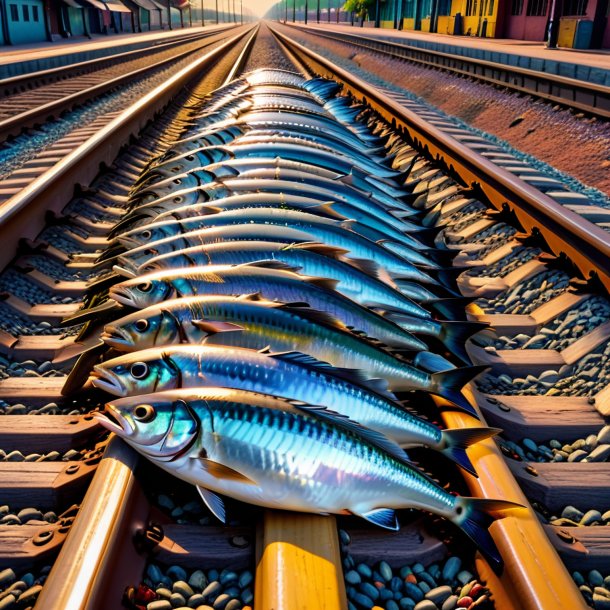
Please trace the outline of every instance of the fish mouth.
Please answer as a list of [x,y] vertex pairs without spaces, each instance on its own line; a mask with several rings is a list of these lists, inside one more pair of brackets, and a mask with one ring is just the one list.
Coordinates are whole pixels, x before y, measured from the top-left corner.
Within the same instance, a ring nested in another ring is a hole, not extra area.
[[124,247],[129,250],[142,246],[143,244],[142,242],[131,236],[123,234],[117,237],[116,240]]
[[104,412],[97,412],[93,413],[93,417],[105,428],[116,435],[123,437],[129,437],[133,432],[133,428],[125,417],[110,403],[106,404]]
[[93,385],[98,388],[106,391],[116,396],[127,396],[127,389],[122,382],[120,378],[111,371],[106,369],[101,365],[95,365],[90,375]]
[[130,293],[129,289],[124,288],[119,285],[114,285],[109,290],[109,297],[118,303],[124,305],[134,308],[138,308],[138,305],[133,298],[132,294]]
[[108,345],[117,349],[134,347],[130,337],[124,329],[118,328],[112,325],[106,325],[102,334],[101,335],[101,339]]

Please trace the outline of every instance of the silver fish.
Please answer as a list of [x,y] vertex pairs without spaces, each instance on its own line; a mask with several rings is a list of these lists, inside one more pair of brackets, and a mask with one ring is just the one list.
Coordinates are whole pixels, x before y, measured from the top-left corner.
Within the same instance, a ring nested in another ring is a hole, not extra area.
[[[248,349],[207,346],[171,346],[140,351],[110,360],[94,367],[93,384],[116,395],[131,395],[160,390],[201,385],[216,385],[266,393],[310,402],[324,406],[332,405],[337,410],[351,409],[356,420],[369,409],[368,418],[381,417],[374,410],[379,400],[394,400],[394,395],[386,390],[386,381],[369,381],[356,370],[343,371],[299,352],[289,352],[270,354]],[[486,367],[474,367],[448,370],[432,374],[405,364],[404,378],[408,381],[411,390],[420,390],[440,396],[450,401],[457,407],[476,416],[476,412],[460,392],[461,387]],[[339,401],[347,401],[343,408],[338,408]]]
[[425,510],[449,519],[464,530],[495,565],[501,565],[501,558],[487,529],[490,518],[487,513],[519,508],[518,504],[501,500],[485,500],[455,496],[446,491],[415,468],[399,454],[386,447],[375,433],[326,411],[298,404],[292,411],[251,404],[248,400],[213,399],[205,391],[202,395],[169,393],[113,401],[106,406],[106,415],[95,416],[105,427],[120,436],[148,459],[175,476],[197,486],[205,503],[221,521],[225,521],[225,509],[220,494],[265,507],[326,514],[355,514],[377,525],[394,530],[399,528],[394,509],[409,508]]
[[[400,378],[401,363],[391,355],[350,333],[341,323],[318,311],[270,302],[232,297],[194,297],[173,300],[133,313],[105,326],[102,338],[108,345],[120,351],[130,352],[175,344],[201,344],[261,350],[268,346],[273,352],[298,351],[339,368],[358,368],[370,377],[385,377],[393,390],[396,370]],[[376,412],[364,412],[356,410],[342,411],[342,404],[332,406],[336,411],[357,420],[364,425],[377,430],[396,441],[401,447],[425,446],[442,452],[473,474],[473,467],[464,451],[466,447],[498,431],[481,428],[468,430],[442,431],[436,426],[413,415],[388,401],[385,406],[387,413],[381,416]]]

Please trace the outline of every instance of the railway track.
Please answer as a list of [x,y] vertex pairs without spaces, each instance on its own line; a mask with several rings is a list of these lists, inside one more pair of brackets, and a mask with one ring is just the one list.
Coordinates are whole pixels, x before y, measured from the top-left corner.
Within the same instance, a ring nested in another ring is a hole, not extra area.
[[465,77],[470,78],[512,91],[525,94],[595,116],[610,119],[610,87],[603,85],[560,75],[476,58],[427,49],[361,33],[348,33],[319,28],[290,25],[295,28],[322,38],[349,43],[355,47],[378,53],[390,57],[445,71]]
[[[337,80],[352,103],[365,97],[366,107],[334,100],[327,108],[363,136],[381,137],[386,149],[369,145],[371,157],[390,153],[409,194],[405,197],[438,245],[461,252],[453,264],[467,268],[456,281],[462,294],[478,299],[468,307],[468,316],[495,328],[479,332],[466,347],[473,361],[492,368],[464,391],[489,423],[505,429],[499,441],[485,440],[467,450],[478,480],[422,449],[409,450],[409,454],[454,491],[486,498],[503,498],[531,505],[494,523],[490,531],[505,565],[497,574],[471,543],[440,521],[401,513],[402,531],[392,534],[359,523],[355,517],[329,517],[261,510],[228,503],[229,526],[219,526],[192,489],[152,466],[116,437],[109,441],[90,413],[110,398],[99,390],[79,389],[100,352],[86,351],[63,391],[81,344],[96,345],[99,330],[59,327],[61,319],[75,312],[93,277],[100,288],[112,282],[95,261],[109,244],[107,233],[130,205],[173,196],[204,203],[207,177],[180,150],[204,150],[218,141],[200,135],[221,116],[223,93],[245,87],[226,83],[240,73],[255,33],[235,35],[120,116],[88,145],[61,162],[61,169],[13,197],[1,210],[6,264],[19,252],[0,278],[3,290],[2,377],[0,387],[7,426],[2,426],[0,480],[7,506],[2,507],[0,601],[10,607],[63,608],[144,607],[151,610],[183,606],[225,608],[385,608],[448,609],[457,607],[552,608],[605,607],[608,557],[607,430],[604,382],[607,307],[604,232],[548,202],[542,194],[510,177],[459,143],[450,140],[395,101],[274,30],[274,34],[297,70]],[[417,405],[432,420],[454,429],[481,424],[424,393],[418,395]],[[461,364],[442,343],[430,340],[429,371]],[[239,188],[234,159],[215,163],[203,155],[208,172],[234,166],[221,183]],[[368,196],[382,197],[391,184],[373,181]],[[277,108],[264,90],[268,80],[248,84],[263,89],[261,107]],[[216,60],[217,64],[198,85],[193,79]],[[260,129],[250,114],[245,114],[248,129]],[[70,200],[74,182],[87,186]],[[55,212],[50,224],[45,225],[45,209]],[[209,98],[204,97],[225,82],[225,89]],[[96,178],[100,161],[110,168]],[[340,128],[326,123],[327,137]],[[31,417],[37,416],[37,432],[31,432]],[[178,158],[178,175],[168,161]]]
[[2,112],[0,118],[0,139],[4,161],[0,170],[0,202],[25,189],[28,184],[57,164],[67,153],[85,142],[115,118],[123,107],[160,82],[173,71],[188,62],[189,58],[221,42],[229,34],[226,27],[219,31],[192,34],[149,49],[140,49],[73,65],[7,79],[3,82],[6,91],[9,86],[19,91],[2,98]]

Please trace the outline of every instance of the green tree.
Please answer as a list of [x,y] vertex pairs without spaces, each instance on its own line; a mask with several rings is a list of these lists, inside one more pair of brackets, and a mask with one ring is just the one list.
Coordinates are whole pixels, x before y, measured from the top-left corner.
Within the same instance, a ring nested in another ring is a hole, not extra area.
[[354,12],[359,18],[363,19],[366,15],[370,6],[373,4],[373,0],[346,0],[345,4],[343,5],[342,10],[346,12]]

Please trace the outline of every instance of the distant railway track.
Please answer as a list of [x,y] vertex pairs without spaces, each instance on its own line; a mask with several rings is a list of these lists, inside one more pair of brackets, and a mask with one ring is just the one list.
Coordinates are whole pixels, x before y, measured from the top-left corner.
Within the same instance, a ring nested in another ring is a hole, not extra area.
[[[0,488],[15,513],[32,506],[55,507],[59,522],[44,524],[23,514],[24,525],[0,524],[0,595],[36,601],[36,610],[135,607],[168,608],[182,602],[230,609],[355,608],[487,608],[525,610],[585,607],[583,599],[560,558],[570,571],[604,571],[610,556],[610,523],[593,527],[541,524],[532,508],[494,523],[490,531],[506,565],[499,576],[471,546],[429,518],[412,520],[396,535],[356,523],[354,518],[328,517],[270,511],[232,510],[241,523],[225,527],[210,524],[197,497],[150,466],[117,437],[108,442],[89,414],[109,397],[88,389],[62,396],[62,389],[80,343],[74,329],[62,335],[58,321],[77,310],[96,260],[109,243],[106,235],[138,192],[134,185],[154,157],[162,155],[194,122],[206,93],[240,74],[257,33],[241,31],[131,107],[56,167],[0,207],[3,265],[0,345],[3,422],[0,445],[8,461],[0,463]],[[560,439],[561,452],[576,437],[603,439],[568,450],[591,456],[610,441],[603,427],[609,410],[600,370],[587,393],[568,379],[559,396],[511,395],[499,376],[535,375],[585,359],[610,337],[607,324],[588,322],[567,348],[510,349],[512,337],[525,333],[533,339],[591,299],[607,300],[608,274],[604,257],[608,233],[563,208],[442,133],[386,95],[274,30],[286,54],[304,74],[326,76],[343,84],[343,93],[366,103],[349,114],[367,117],[370,128],[397,144],[396,133],[404,139],[395,162],[404,172],[405,188],[424,225],[439,232],[435,242],[462,251],[454,264],[469,266],[457,283],[464,295],[485,299],[469,307],[469,317],[490,323],[496,334],[484,331],[467,347],[473,360],[492,367],[480,385],[471,384],[466,392],[489,422],[506,430],[500,442],[486,440],[467,450],[479,479],[431,460],[433,473],[442,481],[477,496],[531,502],[541,515],[558,515],[567,504],[598,501],[610,508],[605,461],[537,463],[550,439]],[[451,429],[477,425],[475,418],[448,409],[441,400],[429,404],[430,416]],[[36,568],[53,564],[44,584],[38,587]],[[442,367],[458,361],[433,342],[432,351],[443,352]],[[548,287],[526,284],[542,274]],[[429,455],[415,450],[415,459],[428,463]],[[524,305],[523,313],[509,313],[516,302]],[[593,272],[600,282],[584,282]],[[110,168],[97,177],[100,163]],[[567,252],[573,266],[560,259]],[[538,449],[522,444],[524,436]],[[73,199],[74,183],[82,185]],[[82,340],[92,345],[97,335]],[[1,571],[13,568],[14,578]]]
[[286,24],[318,37],[347,43],[361,49],[378,53],[393,58],[415,63],[422,66],[446,71],[461,76],[474,79],[515,92],[525,94],[601,118],[610,119],[610,87],[540,71],[427,49],[408,44],[384,40],[374,36],[368,36],[364,33],[347,33],[315,28],[303,28],[296,25]]

